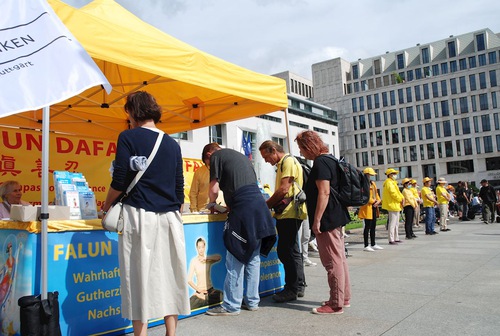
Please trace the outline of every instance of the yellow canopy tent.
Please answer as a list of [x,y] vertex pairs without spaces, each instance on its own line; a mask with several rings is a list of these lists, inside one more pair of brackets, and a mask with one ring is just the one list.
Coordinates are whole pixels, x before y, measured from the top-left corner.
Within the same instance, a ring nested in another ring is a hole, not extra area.
[[[282,79],[253,72],[203,52],[178,40],[142,21],[112,0],[96,0],[81,9],[76,9],[58,0],[48,0],[55,12],[98,65],[114,88],[110,96],[101,88],[95,87],[50,108],[50,131],[61,132],[116,140],[117,134],[128,127],[127,117],[123,109],[125,98],[129,93],[139,90],[145,90],[153,94],[164,111],[158,127],[170,134],[286,109],[287,105],[286,85]],[[31,111],[8,116],[0,119],[0,125],[41,129],[42,111]]]

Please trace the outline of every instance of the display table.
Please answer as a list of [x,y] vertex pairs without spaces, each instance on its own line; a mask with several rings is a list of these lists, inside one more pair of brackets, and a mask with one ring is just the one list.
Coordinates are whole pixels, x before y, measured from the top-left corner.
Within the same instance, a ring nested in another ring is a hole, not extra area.
[[[121,318],[120,297],[120,273],[118,265],[118,234],[102,231],[101,220],[68,220],[66,221],[48,221],[48,291],[59,291],[60,322],[63,335],[87,335],[96,334],[117,335],[132,331],[130,321]],[[41,222],[0,221],[0,308],[1,335],[19,335],[19,308],[17,302],[20,297],[40,293],[40,267]],[[196,242],[201,239],[206,242],[206,257],[215,260],[208,272],[214,289],[222,291],[225,274],[225,259],[226,251],[223,244],[222,233],[226,215],[184,215],[187,268],[197,255]],[[275,247],[267,258],[261,258],[260,292],[262,296],[269,295],[282,288],[284,280],[282,266],[278,260]],[[193,308],[190,316],[202,313],[207,310],[207,306]],[[163,324],[163,316],[149,322],[150,326]],[[196,294],[193,288],[189,287],[191,297]],[[187,280],[197,281],[195,277]]]

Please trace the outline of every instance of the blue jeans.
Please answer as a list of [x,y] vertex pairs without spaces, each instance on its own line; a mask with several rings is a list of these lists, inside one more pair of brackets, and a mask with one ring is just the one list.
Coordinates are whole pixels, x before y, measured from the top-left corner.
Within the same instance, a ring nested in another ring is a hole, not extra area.
[[430,233],[434,232],[434,226],[436,219],[435,215],[435,211],[434,207],[424,207],[425,215],[425,222],[426,228],[425,226],[426,232],[426,233]]
[[[226,253],[226,267],[227,271],[224,283],[224,298],[222,306],[224,309],[230,312],[238,312],[240,311],[243,299],[249,308],[257,307],[260,301],[259,291],[260,273],[260,243],[259,243],[247,265],[242,263],[229,252]],[[244,282],[246,285],[246,295],[244,296]]]

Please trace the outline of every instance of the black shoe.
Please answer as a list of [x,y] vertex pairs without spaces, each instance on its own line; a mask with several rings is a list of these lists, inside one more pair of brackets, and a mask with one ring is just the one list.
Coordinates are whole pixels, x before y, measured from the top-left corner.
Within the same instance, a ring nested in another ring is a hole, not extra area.
[[290,301],[293,301],[297,299],[297,294],[288,289],[284,289],[284,290],[272,296],[273,300],[278,303],[282,303]]
[[305,289],[299,289],[297,292],[297,297],[304,297],[305,295]]
[[416,235],[412,235],[412,238],[417,238],[417,236]]

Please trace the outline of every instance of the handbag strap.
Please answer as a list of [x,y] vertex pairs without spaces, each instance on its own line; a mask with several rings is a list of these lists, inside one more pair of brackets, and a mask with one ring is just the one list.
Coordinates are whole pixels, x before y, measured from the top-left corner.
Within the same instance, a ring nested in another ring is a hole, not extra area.
[[158,131],[158,136],[155,144],[152,151],[147,160],[147,164],[146,169],[143,170],[138,172],[133,180],[128,187],[126,192],[122,199],[127,196],[143,175],[153,160],[158,150],[162,140],[164,133],[163,131],[159,130]]

